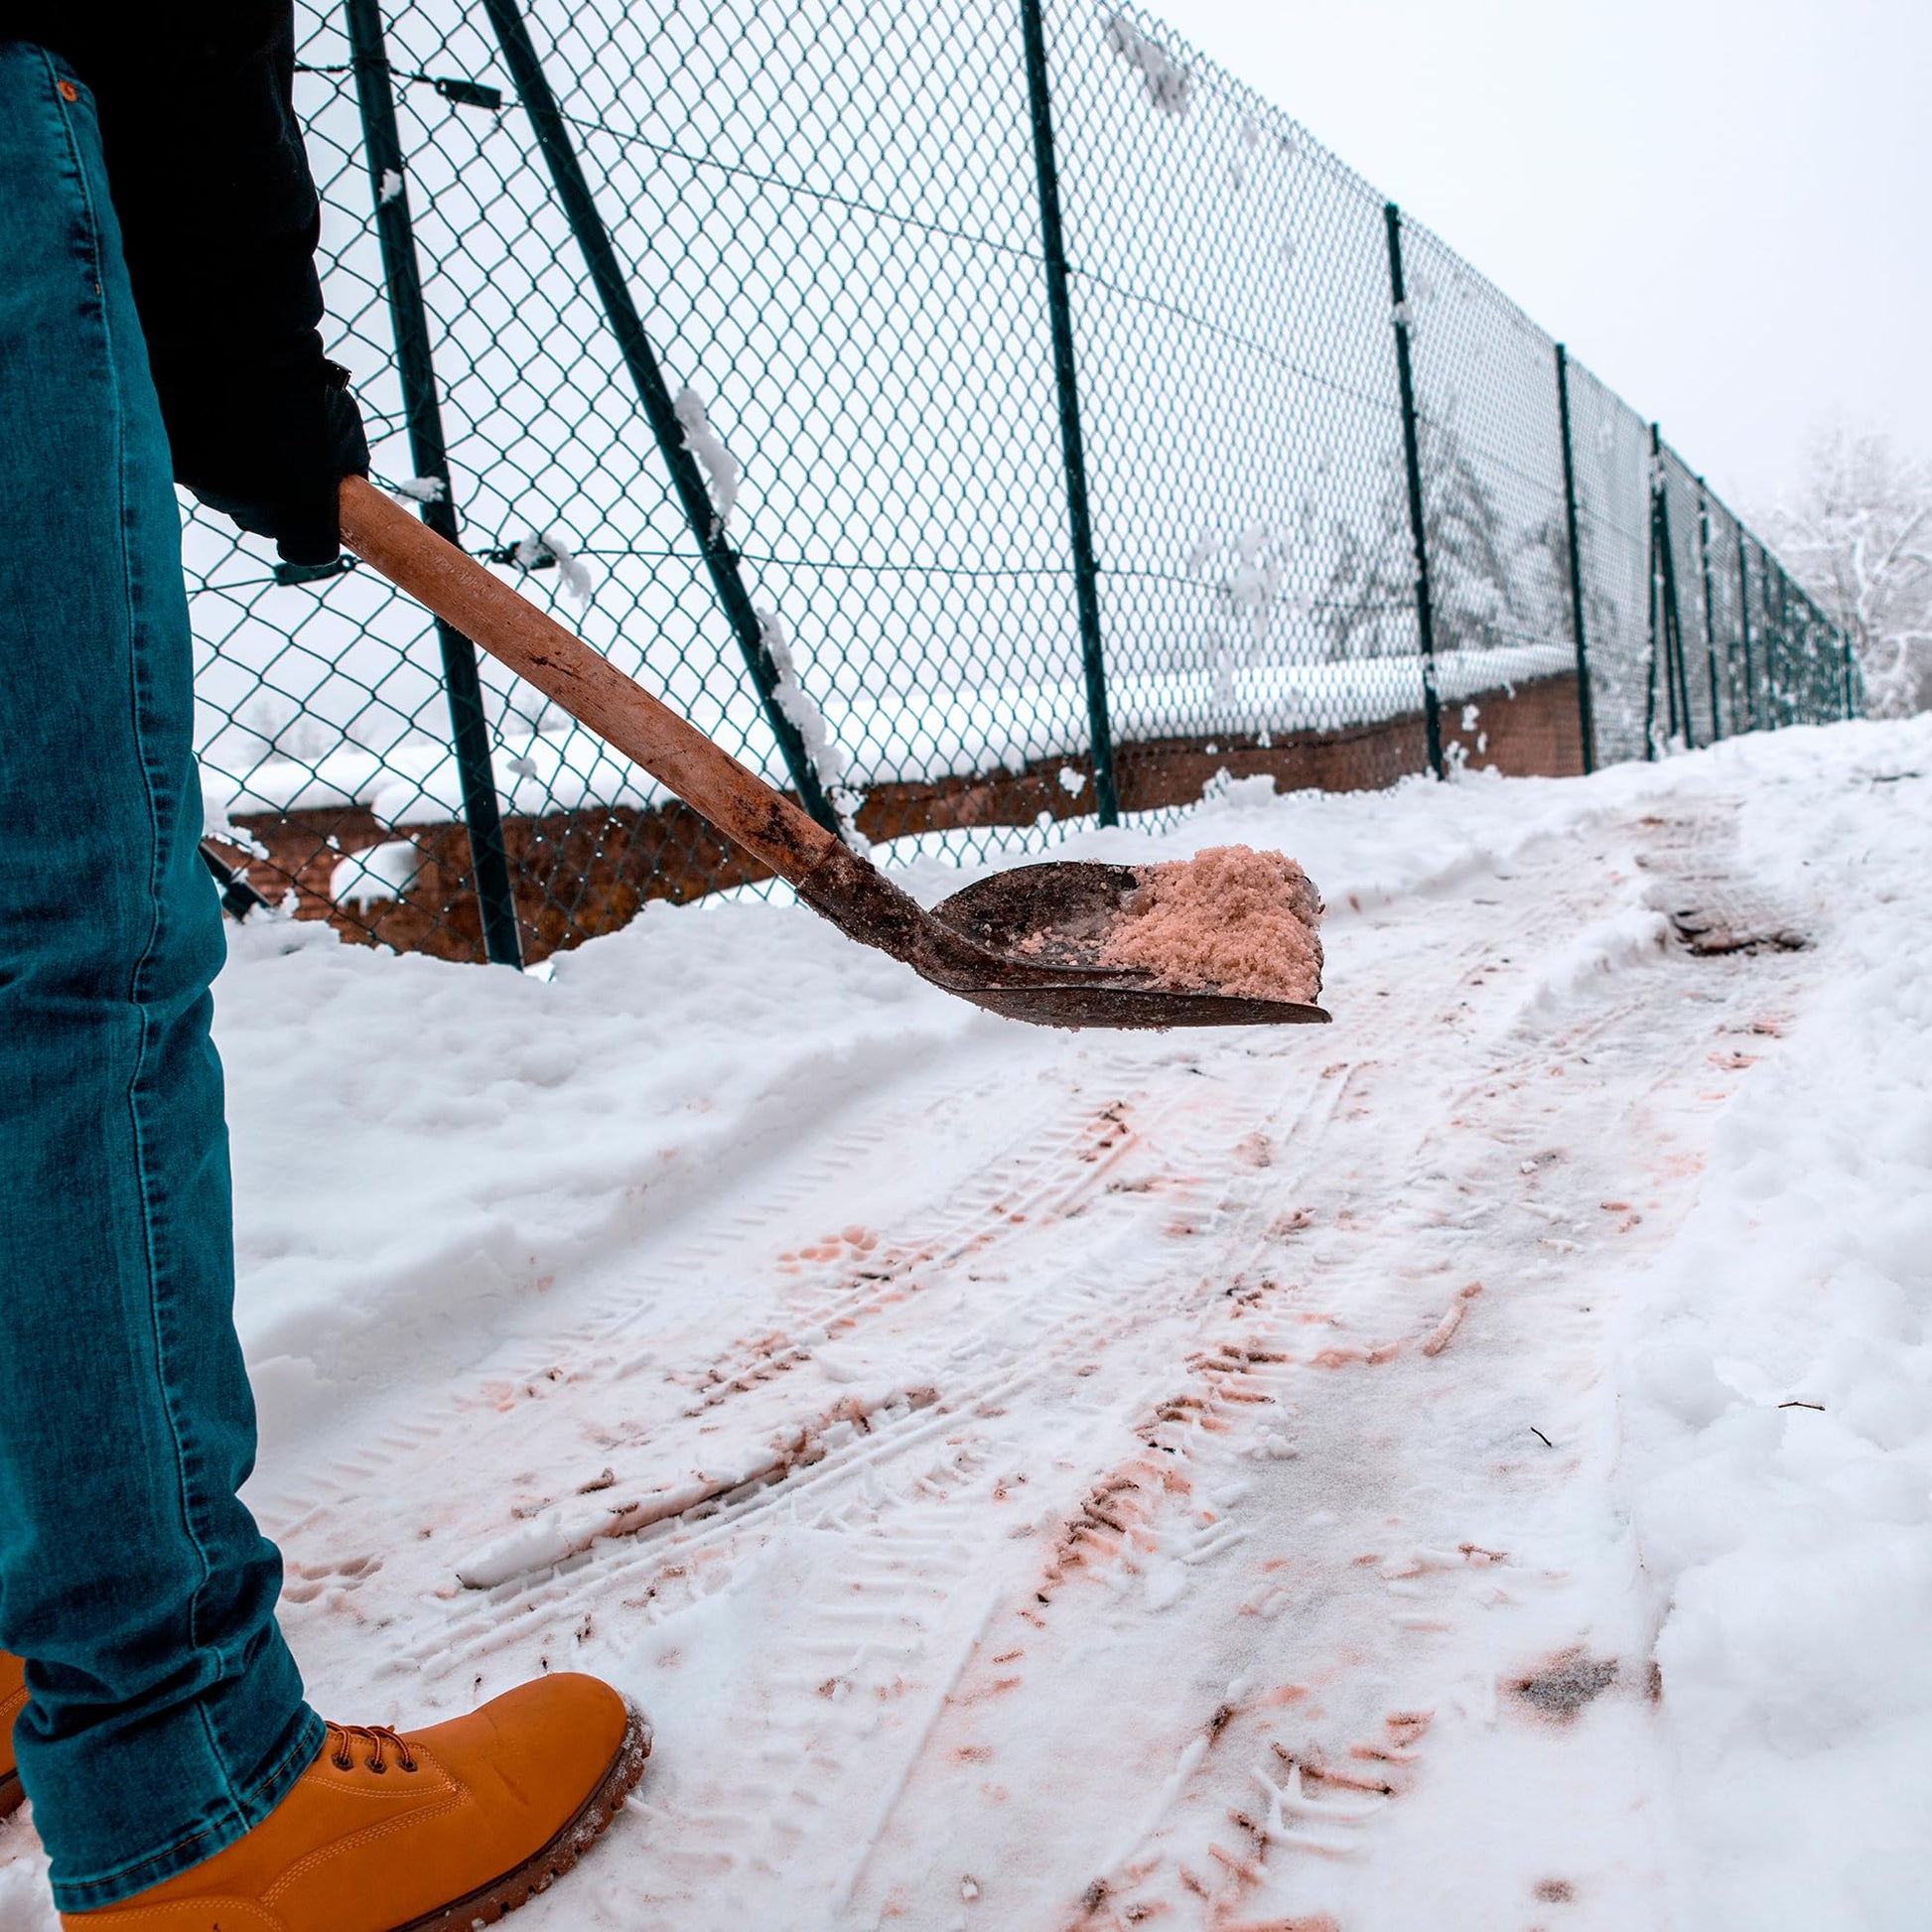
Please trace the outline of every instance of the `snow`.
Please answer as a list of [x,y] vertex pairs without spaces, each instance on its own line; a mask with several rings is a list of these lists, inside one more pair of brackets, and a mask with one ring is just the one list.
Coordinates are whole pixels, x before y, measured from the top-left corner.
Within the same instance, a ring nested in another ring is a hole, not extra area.
[[[289,921],[234,928],[216,1018],[232,1102],[242,1333],[264,1427],[251,1503],[287,1553],[284,1621],[315,1696],[331,1717],[427,1723],[546,1667],[603,1671],[649,1707],[660,1741],[637,1801],[529,1928],[1176,1927],[1911,1928],[1932,1885],[1931,1669],[1922,1639],[1932,1600],[1932,720],[1787,732],[1581,780],[1411,781],[1379,794],[1274,796],[1267,780],[1230,782],[1173,831],[1080,832],[1066,855],[1145,863],[1233,842],[1294,853],[1325,894],[1329,1028],[1138,1036],[1038,1033],[978,1014],[785,903],[663,906],[530,976],[377,953]],[[0,1929],[50,1932],[27,1817],[0,1828]],[[1742,932],[1800,928],[1810,947],[1693,957],[1675,925],[1699,910]],[[930,902],[964,877],[939,837],[896,849],[897,876]]]
[[814,769],[824,784],[835,784],[844,775],[845,759],[823,712],[803,686],[790,648],[788,634],[781,619],[774,610],[760,607],[756,611],[762,642],[776,672],[774,699],[779,711],[798,733]]
[[1163,48],[1143,34],[1125,14],[1116,14],[1107,21],[1105,35],[1109,48],[1140,72],[1150,100],[1160,111],[1176,116],[1184,115],[1192,103],[1194,80]]
[[592,593],[590,573],[559,529],[552,527],[539,532],[533,531],[511,547],[511,556],[525,571],[555,565],[566,595],[581,608],[589,605]]
[[717,517],[717,532],[722,535],[728,530],[743,480],[743,471],[709,420],[707,401],[695,385],[687,384],[675,399],[674,409],[684,433],[686,447],[701,460],[709,481]]
[[341,859],[331,871],[330,897],[339,904],[360,907],[400,899],[414,883],[421,868],[421,854],[414,843],[407,840],[387,841]]

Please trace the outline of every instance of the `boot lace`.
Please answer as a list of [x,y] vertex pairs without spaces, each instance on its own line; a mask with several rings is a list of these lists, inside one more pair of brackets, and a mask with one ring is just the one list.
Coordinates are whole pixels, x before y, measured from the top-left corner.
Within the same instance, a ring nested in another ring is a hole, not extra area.
[[340,1770],[346,1772],[354,1767],[350,1739],[360,1739],[367,1747],[367,1755],[363,1758],[364,1769],[382,1774],[388,1769],[385,1752],[393,1747],[397,1763],[404,1772],[413,1774],[419,1768],[406,1740],[392,1727],[381,1725],[345,1725],[327,1722],[327,1729],[332,1746],[331,1761]]

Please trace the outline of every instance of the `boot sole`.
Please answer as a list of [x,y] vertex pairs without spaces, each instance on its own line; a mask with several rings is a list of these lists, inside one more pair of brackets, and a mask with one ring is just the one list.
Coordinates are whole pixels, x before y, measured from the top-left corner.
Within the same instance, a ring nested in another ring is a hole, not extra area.
[[17,1772],[0,1773],[0,1820],[4,1820],[24,1803],[24,1790]]
[[[634,1706],[627,1706],[627,1725],[621,1745],[597,1786],[576,1813],[540,1851],[506,1874],[457,1900],[393,1928],[393,1932],[468,1932],[474,1926],[493,1924],[545,1889],[575,1866],[585,1852],[611,1824],[641,1777],[652,1743],[651,1726]],[[5,1808],[4,1785],[0,1785],[0,1812]]]

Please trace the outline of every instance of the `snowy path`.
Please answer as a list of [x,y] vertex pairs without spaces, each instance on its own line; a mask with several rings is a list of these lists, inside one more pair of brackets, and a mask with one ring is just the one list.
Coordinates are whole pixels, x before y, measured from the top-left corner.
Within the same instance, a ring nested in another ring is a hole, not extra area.
[[[894,987],[828,942],[799,1016],[752,997],[753,962],[694,958],[659,1036],[717,1076],[608,1043],[515,1042],[523,1105],[497,1113],[460,1084],[423,1102],[447,1127],[443,1161],[317,1236],[351,1168],[388,1059],[434,1089],[448,1040],[425,1005],[340,1069],[320,1184],[243,1229],[264,1283],[250,1335],[271,1443],[250,1498],[290,1560],[285,1622],[319,1700],[345,1716],[428,1719],[549,1667],[611,1674],[652,1711],[660,1747],[638,1803],[579,1878],[519,1922],[559,1928],[1209,1928],[1217,1932],[1663,1927],[1676,1923],[1673,1759],[1652,1650],[1663,1605],[1644,1583],[1619,1464],[1618,1371],[1642,1286],[1697,1204],[1715,1133],[1759,1060],[1778,1056],[1827,972],[1835,903],[1748,859],[1738,831],[1752,772],[1740,758],[1564,785],[1465,787],[1427,850],[1428,792],[1264,805],[1247,789],[1188,835],[1300,844],[1330,893],[1330,1030],[1127,1038],[1032,1034]],[[309,949],[303,1024],[337,1044],[377,961]],[[232,1024],[238,1143],[301,1085],[251,1084],[244,1057],[289,1025],[286,991]],[[1820,942],[1707,959],[1666,940],[1668,909]],[[659,949],[783,930],[802,915],[757,907],[641,923]],[[480,1217],[425,1249],[421,1209],[470,1186]]]

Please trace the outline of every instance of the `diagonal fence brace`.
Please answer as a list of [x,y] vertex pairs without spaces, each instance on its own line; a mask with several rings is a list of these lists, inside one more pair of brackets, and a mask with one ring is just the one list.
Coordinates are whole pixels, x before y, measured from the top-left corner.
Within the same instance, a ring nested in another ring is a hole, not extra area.
[[578,244],[721,605],[734,633],[800,801],[816,822],[837,834],[841,827],[799,729],[780,703],[780,674],[743,579],[740,554],[727,540],[611,240],[585,177],[563,115],[533,46],[517,0],[483,0],[522,104],[534,130],[562,207]]

